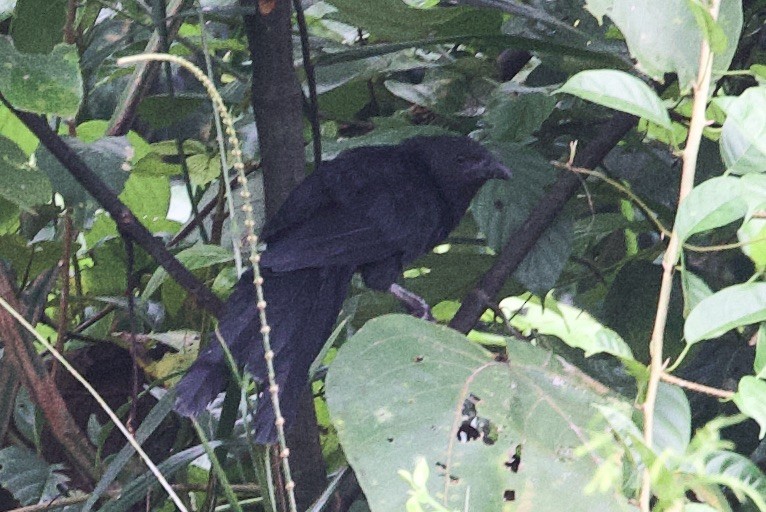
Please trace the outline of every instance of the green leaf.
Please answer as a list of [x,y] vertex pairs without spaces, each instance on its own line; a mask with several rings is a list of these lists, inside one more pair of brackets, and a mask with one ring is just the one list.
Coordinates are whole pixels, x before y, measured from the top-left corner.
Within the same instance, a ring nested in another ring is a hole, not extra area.
[[400,128],[383,128],[372,131],[361,136],[323,144],[323,160],[328,160],[334,158],[342,151],[362,146],[376,146],[397,144],[406,139],[417,136],[429,136],[455,134],[439,126],[425,125],[423,126],[408,126]]
[[[513,231],[520,228],[544,191],[545,187],[556,178],[557,172],[539,153],[516,144],[504,143],[490,146],[493,151],[513,169],[514,176],[508,181],[493,180],[486,184],[475,197],[471,205],[471,211],[481,232],[486,236],[487,243],[494,251],[499,252]],[[546,231],[523,261],[513,277],[535,293],[543,295],[554,286],[571,253],[573,230],[570,218],[560,218]]]
[[726,225],[744,217],[747,212],[747,204],[741,196],[740,180],[736,177],[722,176],[708,180],[693,188],[691,192],[680,205],[676,217],[675,229],[680,239],[684,241],[695,234]]
[[766,267],[766,219],[754,217],[744,222],[737,232],[738,240],[743,243],[742,252],[750,258],[754,264],[758,272],[762,272]]
[[762,323],[759,327],[756,340],[756,349],[753,367],[757,377],[762,379],[765,375],[763,370],[766,369],[766,324]]
[[655,421],[653,429],[654,443],[653,449],[659,454],[667,450],[680,457],[684,455],[691,439],[691,408],[684,392],[681,388],[664,383],[660,383],[655,409]]
[[[497,362],[492,354],[466,341],[465,337],[447,328],[402,315],[390,315],[371,320],[341,347],[326,380],[327,403],[346,455],[359,480],[372,511],[381,512],[404,510],[410,488],[398,472],[413,467],[420,456],[431,464],[426,491],[448,509],[460,509],[477,510],[505,510],[504,491],[515,491],[517,502],[534,503],[535,512],[560,511],[563,499],[571,510],[608,511],[628,510],[627,500],[615,494],[585,494],[582,490],[603,461],[597,456],[573,457],[573,450],[584,443],[589,428],[605,428],[594,404],[614,403],[595,389],[589,380],[572,367],[565,369],[547,352],[523,342],[509,341],[507,363]],[[454,433],[463,422],[462,410],[485,426],[483,438],[459,443]],[[520,469],[515,472],[509,468],[518,449],[521,459]]]
[[31,155],[37,147],[39,142],[36,136],[4,105],[0,104],[0,135],[7,138],[15,143],[23,150],[26,155]]
[[739,496],[746,494],[760,510],[766,510],[766,478],[761,470],[748,458],[736,453],[725,451],[716,451],[707,459],[705,470],[708,477],[713,481],[720,483],[729,487]]
[[748,88],[738,97],[727,103],[726,108],[727,117],[722,129],[720,148],[722,157],[729,171],[736,174],[745,174],[753,172],[762,173],[766,168],[766,111],[766,86]]
[[766,434],[766,382],[756,377],[747,375],[740,379],[737,391],[733,398],[740,411],[756,421],[760,427],[759,438],[763,439]]
[[694,343],[703,340],[717,337],[732,329],[766,320],[766,282],[739,284],[725,288],[700,302],[691,312],[686,321],[684,331],[687,343]]
[[19,53],[7,38],[0,37],[0,89],[11,104],[18,109],[41,114],[53,114],[65,117],[73,117],[77,114],[83,95],[83,86],[78,64],[79,59],[76,46],[59,44],[47,55]]
[[[607,14],[622,32],[631,54],[638,62],[639,68],[656,80],[662,80],[665,73],[674,73],[678,74],[681,91],[687,91],[697,78],[702,39],[709,36],[707,29],[701,29],[689,4],[689,0],[644,0],[638,9],[634,0],[590,0],[585,7],[596,16]],[[742,28],[742,3],[737,0],[722,0],[717,23],[724,35],[727,43],[724,51],[714,55],[713,70],[715,76],[719,76],[728,69],[734,55]],[[720,39],[716,36],[715,45]]]
[[216,155],[211,157],[205,154],[195,154],[187,158],[187,164],[192,185],[196,187],[205,185],[219,178],[221,173],[221,163],[220,158]]
[[50,52],[56,44],[61,43],[64,39],[63,28],[66,21],[67,5],[67,0],[17,0],[10,32],[15,45],[21,52],[42,54]]
[[666,109],[659,97],[651,88],[638,78],[621,71],[604,69],[583,71],[573,76],[559,89],[554,93],[567,93],[604,106],[641,117],[670,130],[671,124],[670,119]]
[[[122,487],[120,495],[116,500],[108,502],[98,509],[102,512],[126,512],[132,509],[133,505],[158,489],[160,485],[155,476],[150,470],[145,472]],[[172,455],[156,466],[167,479],[181,469],[188,467],[190,463],[206,453],[203,445],[198,445]],[[222,441],[214,440],[208,443],[209,449],[214,449],[221,445]]]
[[183,121],[186,117],[200,109],[205,103],[209,101],[206,95],[202,94],[189,94],[169,96],[160,94],[146,97],[141,102],[138,108],[138,113],[142,119],[157,129],[165,128],[177,122]]
[[333,0],[329,2],[339,10],[327,16],[361,28],[371,33],[374,38],[390,41],[399,41],[435,35],[440,36],[462,33],[499,33],[503,14],[496,10],[478,9],[460,6],[455,7],[423,10],[410,7],[400,0]]
[[584,350],[586,357],[599,353],[608,353],[624,359],[633,359],[632,351],[617,333],[599,323],[585,311],[557,301],[548,296],[542,304],[539,298],[527,296],[505,298],[500,303],[500,307],[509,319],[510,323],[525,334],[529,334],[533,331],[544,334],[556,336],[569,345]]
[[506,142],[523,142],[525,138],[538,130],[554,109],[556,104],[556,99],[550,95],[539,93],[516,95],[504,95],[490,103],[483,118],[487,125],[486,130],[494,140]]
[[33,206],[50,202],[52,196],[51,185],[47,177],[36,168],[30,166],[28,157],[17,145],[7,138],[0,136],[0,196],[10,202],[25,210],[30,210]]
[[34,451],[17,446],[10,446],[0,450],[0,485],[12,494],[14,498],[23,505],[30,505],[50,501],[60,496],[57,486],[68,483],[68,478],[60,472],[63,468],[63,464],[49,464],[37,457]]
[[[106,137],[87,145],[77,139],[65,138],[68,145],[83,159],[85,163],[96,175],[100,177],[111,190],[117,194],[121,192],[128,177],[129,162],[132,155],[132,147],[125,137]],[[38,166],[49,178],[55,192],[61,194],[67,206],[92,211],[98,207],[97,202],[85,191],[83,187],[55,157],[44,147],[40,146],[35,153],[37,160]]]
[[[230,251],[220,246],[199,244],[179,252],[176,256],[179,261],[190,270],[194,270],[211,266],[215,264],[226,263],[232,261],[233,257]],[[143,298],[148,299],[159,287],[167,277],[167,272],[162,268],[158,268],[154,273],[147,284],[142,295]]]
[[713,292],[703,279],[687,269],[681,273],[681,280],[684,297],[684,317],[687,317],[692,310],[704,299],[711,296]]
[[712,16],[707,6],[702,4],[699,0],[688,0],[688,5],[700,29],[701,29],[705,39],[709,44],[712,52],[718,54],[726,50],[727,44],[727,38],[723,29]]

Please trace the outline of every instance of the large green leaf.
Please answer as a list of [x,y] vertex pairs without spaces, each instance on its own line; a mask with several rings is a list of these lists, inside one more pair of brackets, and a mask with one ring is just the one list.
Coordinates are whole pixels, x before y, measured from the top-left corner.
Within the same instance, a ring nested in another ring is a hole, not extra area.
[[766,320],[766,283],[759,282],[734,285],[723,289],[701,301],[691,312],[686,321],[684,331],[687,343],[693,343],[703,340],[717,337],[732,329]]
[[18,109],[41,114],[53,114],[65,117],[73,117],[78,111],[83,95],[83,86],[78,64],[78,55],[76,47],[72,45],[58,45],[48,54],[23,54],[16,50],[9,39],[0,36],[0,90],[12,105]]
[[51,185],[47,177],[36,168],[30,166],[28,157],[17,145],[7,138],[0,136],[0,197],[26,210],[31,209],[33,206],[49,202],[52,197]]
[[[662,80],[664,73],[677,73],[682,90],[688,90],[696,79],[702,40],[711,32],[700,26],[688,0],[646,0],[638,4],[633,0],[588,0],[586,7],[597,19],[607,14],[622,32],[633,57],[637,59],[640,68],[655,79]],[[714,74],[719,75],[727,70],[737,47],[742,25],[742,3],[737,0],[722,0],[717,24],[722,30],[727,40],[725,50],[715,55],[713,66]]]
[[748,88],[738,97],[727,104],[726,109],[727,116],[723,128],[720,146],[722,157],[729,171],[738,174],[744,174],[754,172],[762,173],[766,171],[766,86]]
[[[513,510],[534,504],[534,511],[559,511],[564,500],[570,510],[610,511],[629,510],[626,499],[613,495],[583,493],[583,489],[602,461],[594,455],[576,458],[572,452],[587,441],[589,428],[604,428],[593,404],[611,403],[600,388],[572,367],[563,365],[551,354],[522,342],[509,341],[509,363],[498,362],[494,356],[450,329],[401,315],[389,315],[370,321],[340,349],[327,377],[327,402],[343,448],[359,480],[373,512],[404,511],[409,488],[397,471],[412,471],[421,457],[427,461],[431,476],[426,483],[429,494],[452,510]],[[474,419],[480,439],[458,442],[458,434],[470,434],[470,420]]]
[[622,71],[601,69],[585,71],[578,73],[569,79],[556,93],[567,93],[604,106],[641,117],[661,126],[669,129],[671,125],[670,119],[666,109],[659,97],[650,87],[637,78]]

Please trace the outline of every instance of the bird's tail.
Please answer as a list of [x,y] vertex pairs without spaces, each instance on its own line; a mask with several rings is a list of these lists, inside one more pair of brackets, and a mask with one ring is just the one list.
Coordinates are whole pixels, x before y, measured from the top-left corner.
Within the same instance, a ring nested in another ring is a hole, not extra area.
[[[277,383],[279,387],[280,408],[288,429],[296,416],[299,396],[306,385],[309,367],[320,351],[331,331],[346,295],[353,269],[342,267],[323,267],[280,273],[263,270],[267,320],[271,329],[270,338]],[[238,366],[247,369],[261,385],[267,381],[267,377],[255,288],[252,282],[252,270],[243,275],[224,307],[224,312],[219,323],[219,332],[227,344]],[[230,372],[218,339],[212,339],[177,386],[176,411],[185,416],[196,416],[224,389]],[[255,441],[264,445],[276,441],[275,416],[269,393],[263,393],[258,403],[254,420]]]

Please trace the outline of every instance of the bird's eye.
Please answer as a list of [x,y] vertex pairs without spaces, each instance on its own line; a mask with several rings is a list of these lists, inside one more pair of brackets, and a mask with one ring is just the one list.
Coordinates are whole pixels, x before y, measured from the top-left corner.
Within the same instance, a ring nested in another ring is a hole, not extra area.
[[460,155],[456,157],[456,163],[461,164],[465,163],[467,160],[466,156]]

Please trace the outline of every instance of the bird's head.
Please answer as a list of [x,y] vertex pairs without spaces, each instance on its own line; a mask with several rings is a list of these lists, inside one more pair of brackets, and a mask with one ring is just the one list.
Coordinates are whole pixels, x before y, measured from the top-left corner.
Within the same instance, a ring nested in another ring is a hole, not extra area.
[[466,186],[477,187],[491,179],[509,179],[512,174],[511,170],[486,148],[474,140],[461,136],[435,136],[433,137],[416,137],[408,140],[402,145],[411,153],[417,155],[418,159],[425,165],[432,176],[437,182],[449,182],[453,186]]

